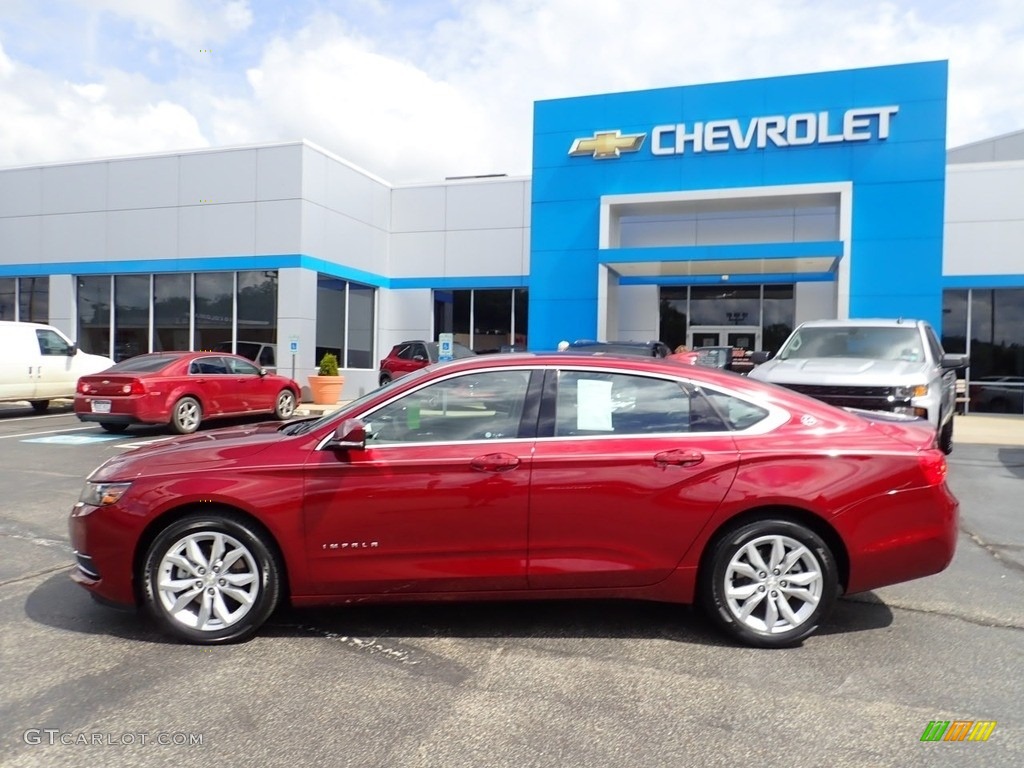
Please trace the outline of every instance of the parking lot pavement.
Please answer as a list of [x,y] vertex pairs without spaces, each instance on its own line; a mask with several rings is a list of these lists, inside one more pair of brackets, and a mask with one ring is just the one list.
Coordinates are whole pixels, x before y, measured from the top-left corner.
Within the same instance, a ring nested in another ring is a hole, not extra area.
[[[390,606],[280,612],[254,640],[237,646],[202,648],[169,643],[144,616],[102,609],[70,581],[66,518],[86,474],[103,459],[163,434],[157,431],[110,439],[34,442],[42,437],[96,437],[65,411],[42,417],[0,414],[0,661],[0,766],[207,766],[212,761],[266,766],[308,764],[424,768],[428,766],[725,766],[782,761],[789,766],[1024,766],[1024,689],[1019,672],[1024,659],[1024,540],[1019,503],[1024,447],[959,443],[950,460],[950,485],[961,500],[962,530],[956,559],[944,574],[841,600],[830,622],[798,649],[767,651],[737,647],[723,640],[697,612],[669,605],[611,602]],[[997,721],[985,743],[922,743],[922,733],[935,720]]]

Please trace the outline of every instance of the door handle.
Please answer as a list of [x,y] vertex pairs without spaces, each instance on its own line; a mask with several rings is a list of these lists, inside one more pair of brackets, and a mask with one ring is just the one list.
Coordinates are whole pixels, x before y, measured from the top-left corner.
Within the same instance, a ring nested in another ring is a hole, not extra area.
[[654,458],[654,464],[660,468],[664,468],[668,466],[693,466],[703,462],[704,456],[701,452],[694,450],[674,449],[657,453]]
[[519,458],[513,455],[505,453],[494,453],[476,457],[469,463],[474,470],[485,472],[505,472],[516,468],[520,463]]

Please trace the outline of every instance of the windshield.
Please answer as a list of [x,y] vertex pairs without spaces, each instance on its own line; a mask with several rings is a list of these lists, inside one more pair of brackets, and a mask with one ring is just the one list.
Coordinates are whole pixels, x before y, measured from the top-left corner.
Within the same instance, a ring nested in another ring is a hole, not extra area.
[[915,326],[895,327],[857,327],[814,326],[798,329],[778,355],[778,359],[843,358],[919,362],[925,359],[920,334]]

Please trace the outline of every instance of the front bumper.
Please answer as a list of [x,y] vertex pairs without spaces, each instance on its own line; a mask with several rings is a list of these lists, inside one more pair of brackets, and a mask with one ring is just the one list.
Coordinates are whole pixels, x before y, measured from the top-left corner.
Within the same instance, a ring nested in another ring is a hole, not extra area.
[[132,564],[136,538],[133,534],[132,518],[119,512],[114,505],[101,508],[92,507],[78,503],[72,510],[69,520],[69,534],[76,561],[76,568],[71,574],[71,579],[87,590],[98,600],[118,607],[131,608],[138,605],[133,582]]

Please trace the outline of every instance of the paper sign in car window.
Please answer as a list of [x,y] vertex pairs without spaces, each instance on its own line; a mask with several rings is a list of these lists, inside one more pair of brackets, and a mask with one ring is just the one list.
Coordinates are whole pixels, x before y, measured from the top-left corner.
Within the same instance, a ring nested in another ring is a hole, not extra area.
[[577,430],[602,431],[612,431],[612,383],[608,381],[582,379],[577,382]]

